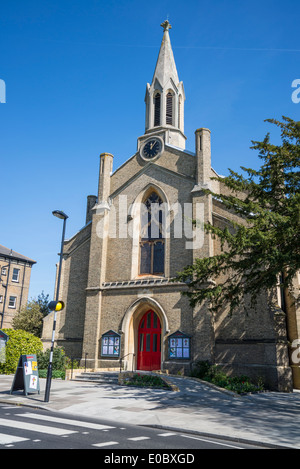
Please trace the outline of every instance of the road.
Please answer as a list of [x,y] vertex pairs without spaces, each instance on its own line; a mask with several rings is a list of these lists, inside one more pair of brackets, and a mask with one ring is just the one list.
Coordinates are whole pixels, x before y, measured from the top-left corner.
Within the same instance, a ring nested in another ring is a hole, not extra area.
[[[175,462],[182,449],[185,455],[190,454],[190,459],[197,449],[251,449],[260,448],[258,446],[227,440],[216,439],[195,434],[165,430],[102,420],[72,416],[58,412],[50,412],[32,408],[0,404],[0,449],[101,449],[106,451],[103,457],[112,457],[117,454],[120,456],[120,450],[125,450],[128,456],[128,450],[133,450],[132,455],[137,454],[136,450],[146,450],[143,457],[139,456],[142,462],[158,463],[163,461],[157,460],[164,453],[166,458],[174,459],[166,462]],[[152,455],[153,461],[144,460]]]

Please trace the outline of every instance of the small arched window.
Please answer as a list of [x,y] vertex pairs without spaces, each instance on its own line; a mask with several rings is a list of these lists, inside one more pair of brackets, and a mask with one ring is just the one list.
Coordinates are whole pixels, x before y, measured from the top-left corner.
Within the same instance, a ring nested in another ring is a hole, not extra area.
[[160,124],[161,105],[161,96],[159,92],[157,92],[154,97],[154,126],[159,126]]
[[173,125],[173,95],[170,90],[167,94],[166,99],[166,124]]
[[152,192],[142,205],[141,212],[141,222],[140,245],[140,274],[164,275],[164,270],[165,247],[164,234],[164,218],[163,203],[160,197],[154,192]]

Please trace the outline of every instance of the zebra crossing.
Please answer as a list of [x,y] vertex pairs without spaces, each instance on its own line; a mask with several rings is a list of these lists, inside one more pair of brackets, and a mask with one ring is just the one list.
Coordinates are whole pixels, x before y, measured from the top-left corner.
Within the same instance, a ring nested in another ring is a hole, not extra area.
[[[109,439],[105,439],[106,434],[112,430],[118,430],[118,433],[126,433],[127,428],[109,425],[70,418],[60,417],[52,415],[35,412],[30,412],[24,411],[20,413],[15,406],[10,406],[0,405],[2,411],[7,411],[14,409],[15,412],[8,412],[6,418],[5,413],[0,417],[0,448],[14,448],[23,447],[22,444],[30,441],[30,443],[41,443],[43,438],[52,437],[67,438],[72,435],[76,436],[82,440],[82,437],[87,437],[87,446],[98,448],[105,448],[114,447],[121,444],[120,437],[117,441]],[[147,440],[151,440],[150,436],[144,436],[139,433],[136,437],[127,435],[125,438],[129,443],[136,443]],[[170,432],[164,432],[156,436],[171,436],[177,434]],[[105,440],[99,442],[101,436]],[[98,441],[95,440],[98,435]],[[116,435],[114,432],[114,439]]]
[[98,421],[86,420],[72,416],[60,415],[44,411],[29,411],[25,408],[0,404],[0,449],[10,448],[19,449],[27,448],[40,449],[46,448],[65,449],[83,449],[87,448],[118,449],[141,449],[192,448],[211,447],[242,449],[243,445],[206,439],[194,435],[181,434],[180,432],[146,428],[132,425],[122,426],[117,424],[112,425]]

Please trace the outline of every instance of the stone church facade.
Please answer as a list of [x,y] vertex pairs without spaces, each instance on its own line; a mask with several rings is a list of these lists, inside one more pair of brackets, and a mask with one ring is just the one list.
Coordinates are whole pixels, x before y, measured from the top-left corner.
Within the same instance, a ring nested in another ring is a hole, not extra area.
[[[292,376],[288,357],[285,316],[280,308],[270,308],[267,295],[262,295],[258,310],[231,316],[224,311],[213,315],[206,304],[191,307],[187,298],[182,295],[186,285],[172,281],[176,274],[197,258],[211,256],[220,251],[219,242],[203,232],[200,226],[192,227],[192,218],[225,226],[236,217],[229,213],[219,200],[203,193],[203,188],[212,187],[216,193],[226,190],[219,182],[211,180],[216,174],[211,165],[211,131],[205,127],[195,130],[195,152],[185,150],[184,119],[185,94],[183,84],[179,80],[169,36],[170,25],[167,21],[162,24],[164,32],[152,83],[147,85],[145,98],[146,108],[145,134],[137,138],[137,152],[113,172],[113,154],[105,153],[100,154],[99,184],[97,196],[88,196],[85,227],[65,243],[61,287],[61,298],[67,306],[57,316],[56,343],[64,348],[69,357],[85,360],[89,369],[119,369],[120,358],[126,370],[167,370],[171,373],[189,373],[194,363],[203,360],[222,365],[228,372],[262,378],[272,389],[291,390]],[[43,341],[46,349],[50,345],[53,318],[51,313],[44,321]]]

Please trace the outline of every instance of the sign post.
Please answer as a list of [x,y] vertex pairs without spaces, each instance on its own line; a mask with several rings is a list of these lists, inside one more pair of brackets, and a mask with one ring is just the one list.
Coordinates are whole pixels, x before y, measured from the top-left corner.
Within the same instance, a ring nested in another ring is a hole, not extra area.
[[24,390],[24,393],[27,397],[28,393],[40,393],[39,379],[38,372],[37,359],[35,354],[30,354],[26,355],[21,355],[19,361],[18,365],[12,385],[10,393],[11,394],[15,391],[20,390]]

